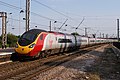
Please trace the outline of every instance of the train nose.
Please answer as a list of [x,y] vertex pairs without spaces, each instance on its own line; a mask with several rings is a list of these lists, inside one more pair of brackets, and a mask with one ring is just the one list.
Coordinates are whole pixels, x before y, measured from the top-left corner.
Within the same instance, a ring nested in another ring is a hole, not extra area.
[[22,48],[22,51],[24,51],[24,48]]
[[27,54],[32,50],[27,46],[28,47],[23,47],[19,46],[19,48],[16,48],[15,51],[21,54]]

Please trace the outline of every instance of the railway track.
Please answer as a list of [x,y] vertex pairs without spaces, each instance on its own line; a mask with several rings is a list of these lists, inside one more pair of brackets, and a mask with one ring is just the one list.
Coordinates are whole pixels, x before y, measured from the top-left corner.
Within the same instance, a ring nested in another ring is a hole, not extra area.
[[10,59],[11,55],[3,55],[1,56],[0,57],[0,63],[3,62],[10,61]]
[[[33,77],[34,77],[40,73],[51,69],[52,68],[53,68],[63,63],[71,60],[72,59],[78,57],[76,56],[80,56],[80,55],[85,53],[91,51],[91,50],[101,46],[103,45],[96,45],[98,46],[94,46],[87,48],[81,49],[72,53],[66,53],[66,55],[62,55],[58,56],[57,55],[51,56],[50,57],[37,60],[28,62],[19,62],[19,61],[6,64],[0,65],[0,70],[1,68],[0,73],[0,79],[2,80],[6,79],[21,80],[21,79],[24,80],[28,80],[32,78]],[[68,55],[69,54],[71,55]]]
[[9,62],[10,60],[11,55],[14,51],[14,49],[12,48],[8,48],[10,49],[0,49],[0,65],[6,63],[4,62]]

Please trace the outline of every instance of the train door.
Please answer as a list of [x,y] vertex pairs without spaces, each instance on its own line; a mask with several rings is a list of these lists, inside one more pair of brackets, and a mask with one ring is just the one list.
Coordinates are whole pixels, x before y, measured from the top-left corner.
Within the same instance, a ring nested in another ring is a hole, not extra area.
[[75,50],[77,47],[77,38],[74,34],[75,42]]
[[63,52],[66,50],[67,44],[66,34],[64,34],[64,45]]

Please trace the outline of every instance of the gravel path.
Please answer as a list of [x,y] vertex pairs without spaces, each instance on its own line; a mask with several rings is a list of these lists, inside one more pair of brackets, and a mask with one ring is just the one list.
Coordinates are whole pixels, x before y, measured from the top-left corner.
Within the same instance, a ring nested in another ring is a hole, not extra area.
[[109,45],[106,45],[96,49],[95,50],[88,53],[82,55],[72,60],[62,64],[61,65],[50,70],[42,73],[32,79],[33,80],[100,80],[99,76],[98,75],[93,73],[93,74],[87,72],[87,67],[89,67],[93,64],[94,64],[95,61],[98,60],[100,55],[104,53],[104,48],[108,46]]

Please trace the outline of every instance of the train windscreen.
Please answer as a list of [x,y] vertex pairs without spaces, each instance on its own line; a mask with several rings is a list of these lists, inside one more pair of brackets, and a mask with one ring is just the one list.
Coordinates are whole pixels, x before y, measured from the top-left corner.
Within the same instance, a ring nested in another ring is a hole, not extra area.
[[35,40],[40,32],[29,31],[27,32],[26,32],[22,35],[18,41],[19,45],[24,46],[26,46],[30,44],[35,41]]

